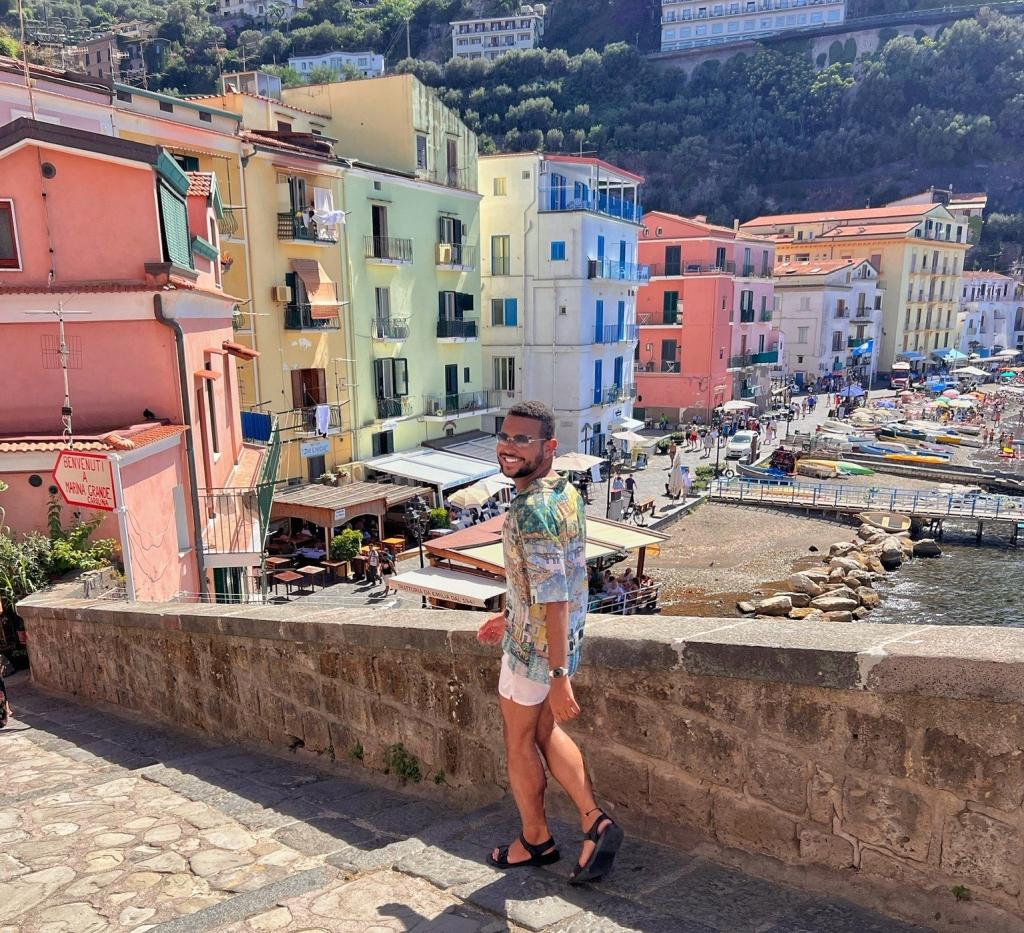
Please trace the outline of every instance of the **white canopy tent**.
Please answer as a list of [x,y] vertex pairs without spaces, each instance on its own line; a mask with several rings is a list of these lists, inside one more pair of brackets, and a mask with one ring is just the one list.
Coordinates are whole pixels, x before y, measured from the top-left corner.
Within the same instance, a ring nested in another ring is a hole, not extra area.
[[506,591],[505,583],[493,577],[461,572],[447,568],[430,566],[407,571],[390,578],[390,585],[402,590],[437,600],[486,608],[489,599],[503,595]]

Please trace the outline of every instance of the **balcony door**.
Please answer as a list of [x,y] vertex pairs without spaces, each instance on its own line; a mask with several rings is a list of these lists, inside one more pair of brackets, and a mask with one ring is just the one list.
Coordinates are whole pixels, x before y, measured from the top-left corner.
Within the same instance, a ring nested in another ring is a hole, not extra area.
[[308,210],[308,205],[306,183],[305,179],[297,176],[290,176],[288,180],[289,194],[291,210],[293,215],[298,212]]
[[325,370],[321,368],[291,370],[293,408],[299,409],[312,407],[319,404],[327,404],[327,399]]
[[564,175],[553,173],[550,177],[549,200],[549,208],[554,211],[567,209],[567,180]]
[[446,402],[446,409],[449,411],[457,411],[459,406],[458,403],[458,364],[445,364],[444,375]]
[[373,255],[377,258],[387,257],[388,218],[386,205],[371,205],[373,246]]
[[679,276],[681,273],[681,246],[666,246],[665,251],[665,276]]

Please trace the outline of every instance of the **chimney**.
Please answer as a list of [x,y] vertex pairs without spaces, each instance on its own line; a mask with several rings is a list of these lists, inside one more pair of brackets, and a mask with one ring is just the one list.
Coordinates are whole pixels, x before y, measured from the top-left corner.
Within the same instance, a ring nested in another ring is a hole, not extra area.
[[734,231],[738,232],[738,231],[740,224],[738,218],[734,218],[733,227]]
[[707,223],[707,215],[696,215],[695,220],[700,223]]

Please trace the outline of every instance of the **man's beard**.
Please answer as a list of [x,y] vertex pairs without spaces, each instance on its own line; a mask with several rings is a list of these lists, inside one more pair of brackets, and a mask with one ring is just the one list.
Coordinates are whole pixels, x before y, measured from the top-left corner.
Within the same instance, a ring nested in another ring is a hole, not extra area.
[[504,464],[499,463],[502,472],[506,477],[514,479],[526,477],[531,475],[539,469],[544,459],[544,455],[542,454],[529,461],[524,458],[523,463],[518,470],[513,473],[506,473]]

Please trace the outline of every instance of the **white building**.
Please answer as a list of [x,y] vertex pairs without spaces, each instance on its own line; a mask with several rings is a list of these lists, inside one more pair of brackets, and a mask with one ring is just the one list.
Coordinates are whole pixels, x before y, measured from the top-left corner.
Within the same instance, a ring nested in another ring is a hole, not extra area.
[[479,165],[482,259],[482,337],[485,371],[492,374],[492,387],[501,391],[502,414],[493,419],[496,431],[507,408],[517,400],[538,399],[551,405],[555,413],[560,450],[603,451],[610,433],[630,420],[635,392],[636,289],[648,279],[648,269],[636,264],[638,232],[643,211],[639,201],[642,178],[595,158],[530,153],[480,157]]
[[384,75],[385,67],[383,55],[367,51],[363,52],[354,52],[336,51],[319,55],[301,56],[293,56],[288,59],[288,66],[304,77],[316,68],[330,67],[342,81],[347,69],[354,68],[364,77],[375,77]]
[[228,21],[239,21],[248,18],[265,21],[272,24],[281,21],[287,21],[296,13],[304,8],[305,0],[218,0],[218,15],[221,20]]
[[788,375],[801,385],[814,385],[819,379],[831,377],[844,384],[853,380],[869,387],[875,376],[880,349],[882,298],[877,272],[868,260],[859,258],[838,260],[796,261],[784,256],[775,267],[776,320],[783,333],[783,364]]
[[518,49],[531,49],[537,47],[544,31],[545,6],[540,4],[532,6],[523,6],[518,14],[450,22],[452,37],[452,58],[458,58],[492,60],[507,52]]
[[794,29],[838,24],[845,20],[846,0],[662,0],[662,51],[672,51],[749,40]]
[[966,271],[961,274],[961,292],[957,320],[956,346],[964,354],[976,353],[985,357],[1008,347],[1015,347],[1024,340],[1019,325],[1024,323],[1024,285],[1011,277],[992,271]]

